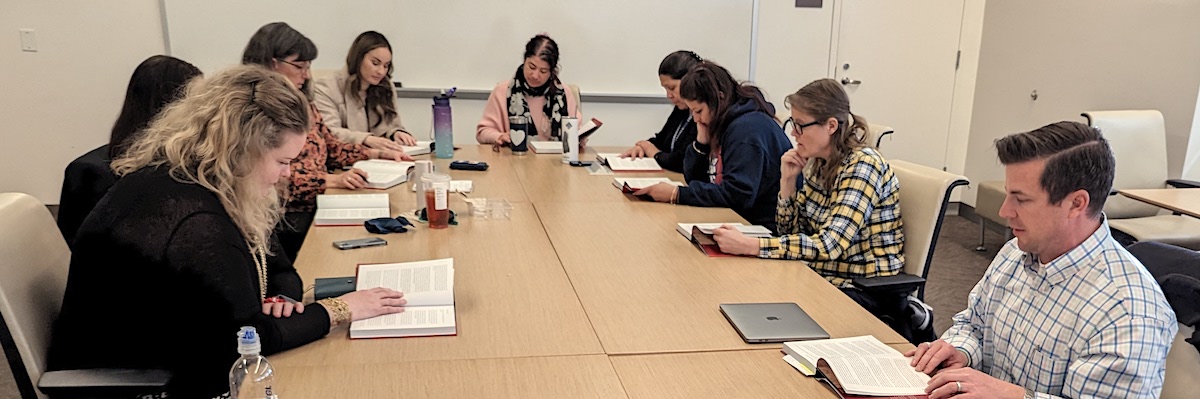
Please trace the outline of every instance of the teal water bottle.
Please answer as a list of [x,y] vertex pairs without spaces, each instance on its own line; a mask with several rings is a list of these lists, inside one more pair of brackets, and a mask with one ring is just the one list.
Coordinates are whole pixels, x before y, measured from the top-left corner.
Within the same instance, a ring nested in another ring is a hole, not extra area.
[[453,157],[453,141],[452,118],[450,102],[450,98],[454,95],[456,88],[452,88],[442,94],[434,98],[434,102],[432,107],[433,111],[434,139],[435,143],[435,156],[438,158],[448,159]]

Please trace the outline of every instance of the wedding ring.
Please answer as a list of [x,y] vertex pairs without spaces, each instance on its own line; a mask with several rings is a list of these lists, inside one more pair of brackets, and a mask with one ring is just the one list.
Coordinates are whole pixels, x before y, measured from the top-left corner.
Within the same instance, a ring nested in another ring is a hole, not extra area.
[[956,392],[954,393],[961,393],[962,391],[962,387],[961,382],[957,381],[955,381],[956,385]]

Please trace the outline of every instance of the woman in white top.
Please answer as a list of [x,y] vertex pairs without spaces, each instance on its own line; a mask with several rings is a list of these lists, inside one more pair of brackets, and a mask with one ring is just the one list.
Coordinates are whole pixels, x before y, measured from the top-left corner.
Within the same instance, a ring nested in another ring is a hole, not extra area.
[[415,145],[416,141],[403,125],[395,104],[395,90],[391,82],[393,69],[391,45],[382,34],[372,31],[361,33],[354,41],[347,56],[345,69],[315,81],[314,101],[326,124],[339,139],[347,142],[363,144],[371,148],[401,150],[400,144]]

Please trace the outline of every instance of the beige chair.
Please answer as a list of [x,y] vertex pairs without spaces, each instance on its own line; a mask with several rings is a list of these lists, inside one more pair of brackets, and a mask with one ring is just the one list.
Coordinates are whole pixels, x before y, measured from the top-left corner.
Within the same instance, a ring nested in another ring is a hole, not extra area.
[[905,259],[904,273],[896,276],[856,279],[854,284],[863,290],[915,291],[915,298],[922,300],[925,289],[924,283],[931,265],[937,239],[954,188],[968,184],[968,180],[964,177],[934,168],[900,160],[890,160],[889,163],[899,182],[899,199],[905,239],[904,253]]
[[999,211],[1005,199],[1006,195],[1003,181],[986,181],[978,184],[975,210],[975,214],[979,217],[980,233],[980,239],[979,244],[976,248],[976,251],[982,251],[986,250],[985,243],[985,236],[987,227],[987,223],[991,222],[1000,226],[1004,229],[1006,242],[1012,238],[1011,230],[1006,219],[999,215]]
[[[1115,155],[1117,167],[1112,190],[1164,188],[1168,185],[1179,187],[1191,187],[1188,181],[1168,180],[1165,129],[1162,114],[1155,110],[1127,110],[1123,111],[1097,111],[1082,113],[1089,125],[1098,128],[1110,145]],[[1200,249],[1200,219],[1179,215],[1161,214],[1161,208],[1118,195],[1112,195],[1107,199],[1104,209],[1110,227],[1129,235],[1138,241],[1161,242],[1193,249]]]
[[571,90],[573,94],[573,99],[577,106],[576,112],[582,115],[582,110],[583,104],[581,100],[581,92],[579,86],[575,84],[566,84]]
[[874,139],[876,150],[880,148],[883,138],[894,133],[894,129],[889,126],[872,123],[868,123],[868,137],[865,139],[869,142]]
[[52,325],[61,307],[69,266],[70,252],[47,208],[31,196],[19,193],[0,193],[0,277],[0,339],[22,399],[69,398],[84,396],[91,398],[110,397],[130,397],[147,389],[162,389],[170,375],[162,371],[105,369],[99,370],[73,370],[46,372],[46,357],[51,337]]

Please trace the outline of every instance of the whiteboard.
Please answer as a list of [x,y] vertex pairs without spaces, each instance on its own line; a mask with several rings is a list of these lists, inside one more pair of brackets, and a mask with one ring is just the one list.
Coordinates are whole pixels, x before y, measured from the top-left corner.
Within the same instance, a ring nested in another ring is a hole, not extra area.
[[207,73],[240,62],[241,54],[252,33],[268,22],[284,21],[314,41],[320,53],[312,68],[319,70],[343,69],[350,44],[361,31],[374,30],[386,35],[393,46],[395,70],[392,78],[407,87],[440,88],[455,86],[466,89],[489,90],[498,82],[512,77],[521,62],[525,43],[538,32],[546,32],[559,43],[562,81],[579,85],[583,92],[599,94],[662,94],[656,74],[658,63],[673,50],[688,49],[725,66],[740,80],[749,77],[753,0],[520,0],[516,1],[454,0],[326,1],[294,0],[235,1],[231,0],[162,0],[166,38],[171,55],[192,63]]

